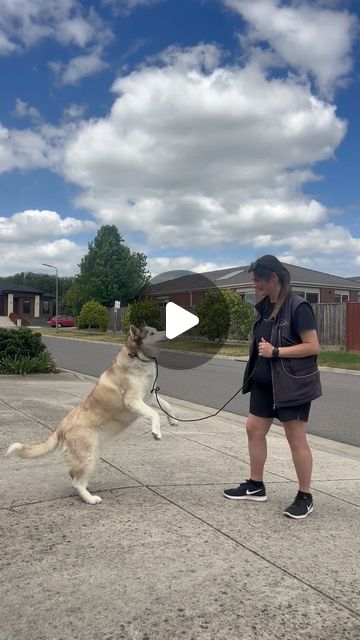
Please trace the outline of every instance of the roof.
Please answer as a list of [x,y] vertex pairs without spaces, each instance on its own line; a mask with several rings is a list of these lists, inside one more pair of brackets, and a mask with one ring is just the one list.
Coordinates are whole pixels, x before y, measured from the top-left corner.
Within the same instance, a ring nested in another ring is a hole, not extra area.
[[[248,265],[213,271],[199,274],[195,273],[149,286],[144,290],[144,294],[149,295],[161,295],[171,293],[178,293],[184,291],[198,291],[212,288],[243,287],[251,286],[252,280],[251,275],[248,271]],[[310,286],[317,287],[329,287],[337,289],[354,290],[360,290],[360,281],[329,274],[291,264],[283,263],[290,273],[292,285]]]
[[42,295],[46,297],[55,297],[54,294],[48,293],[38,289],[21,284],[14,284],[10,281],[0,281],[0,294],[15,293],[25,293],[29,294]]

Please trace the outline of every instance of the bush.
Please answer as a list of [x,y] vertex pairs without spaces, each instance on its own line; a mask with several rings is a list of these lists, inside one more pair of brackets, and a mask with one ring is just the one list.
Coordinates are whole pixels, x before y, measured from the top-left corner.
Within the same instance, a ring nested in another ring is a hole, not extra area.
[[56,365],[46,347],[42,342],[41,333],[35,333],[31,330],[27,328],[9,329],[0,328],[0,374],[23,374],[37,372],[48,373],[57,371]]
[[126,332],[128,331],[131,324],[132,324],[139,328],[142,323],[160,330],[162,329],[160,309],[156,302],[151,299],[145,299],[134,302],[130,307],[122,322],[122,329]]
[[224,290],[219,290],[206,293],[203,300],[196,308],[196,313],[199,318],[199,331],[200,335],[206,335],[208,339],[221,341],[229,338],[243,340],[247,340],[254,320],[254,315],[252,306],[244,300],[236,293]]
[[19,355],[26,355],[32,357],[38,356],[46,350],[46,346],[42,343],[41,334],[33,332],[31,329],[26,328],[10,329],[0,328],[0,360],[7,356],[12,357]]
[[20,319],[21,321],[21,326],[29,326],[29,323],[24,317],[20,316],[14,312],[12,312],[9,314],[9,318],[16,326],[17,324],[17,320]]
[[109,322],[109,312],[107,308],[103,306],[99,303],[94,300],[91,300],[82,306],[80,313],[77,318],[77,328],[82,329],[88,328],[90,334],[91,328],[99,328],[104,332],[107,330]]
[[31,373],[57,373],[58,370],[52,357],[48,351],[44,351],[41,355],[33,356],[18,354],[14,356],[6,356],[0,360],[0,374],[12,374],[23,375]]

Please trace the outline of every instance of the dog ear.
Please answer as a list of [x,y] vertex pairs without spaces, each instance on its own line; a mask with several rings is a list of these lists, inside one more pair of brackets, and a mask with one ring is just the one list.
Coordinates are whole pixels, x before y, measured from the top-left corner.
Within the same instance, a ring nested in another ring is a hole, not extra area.
[[138,328],[133,325],[130,325],[129,332],[130,338],[135,341],[136,341],[140,333]]

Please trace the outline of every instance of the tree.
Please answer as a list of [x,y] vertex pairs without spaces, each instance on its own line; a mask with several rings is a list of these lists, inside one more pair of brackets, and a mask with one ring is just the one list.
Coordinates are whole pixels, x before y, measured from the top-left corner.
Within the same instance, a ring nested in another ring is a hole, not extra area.
[[77,318],[77,325],[79,329],[88,328],[89,334],[92,327],[100,328],[104,333],[107,329],[109,321],[109,310],[94,300],[90,300],[82,306],[79,316]]
[[103,225],[99,230],[94,240],[89,243],[88,252],[82,259],[80,265],[80,273],[74,280],[70,297],[76,300],[78,305],[83,303],[92,298],[106,307],[112,307],[115,300],[119,299],[122,303],[126,303],[134,299],[149,282],[151,276],[146,267],[146,257],[143,253],[133,252],[125,245],[124,241],[115,225]]
[[151,299],[135,301],[130,307],[122,322],[122,327],[126,332],[132,324],[139,328],[142,322],[161,331],[161,315],[159,307],[155,301]]
[[206,293],[202,301],[196,308],[196,313],[199,318],[199,331],[200,335],[205,335],[211,340],[216,340],[221,341],[225,339],[232,338],[243,340],[247,339],[254,320],[253,307],[236,293],[225,290],[217,290]]

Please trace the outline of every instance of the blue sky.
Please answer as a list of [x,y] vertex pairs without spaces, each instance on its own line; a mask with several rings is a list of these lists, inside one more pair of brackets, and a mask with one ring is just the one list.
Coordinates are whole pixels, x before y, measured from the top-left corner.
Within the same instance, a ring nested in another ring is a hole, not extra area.
[[273,253],[284,261],[343,276],[360,276],[360,200],[357,171],[360,163],[359,84],[359,3],[341,0],[151,0],[11,0],[0,11],[0,66],[3,89],[0,100],[0,241],[1,259],[0,276],[25,270],[42,271],[41,262],[58,265],[60,275],[72,275],[101,224],[115,224],[131,249],[145,253],[153,275],[173,269],[209,270],[244,264],[265,253]]

